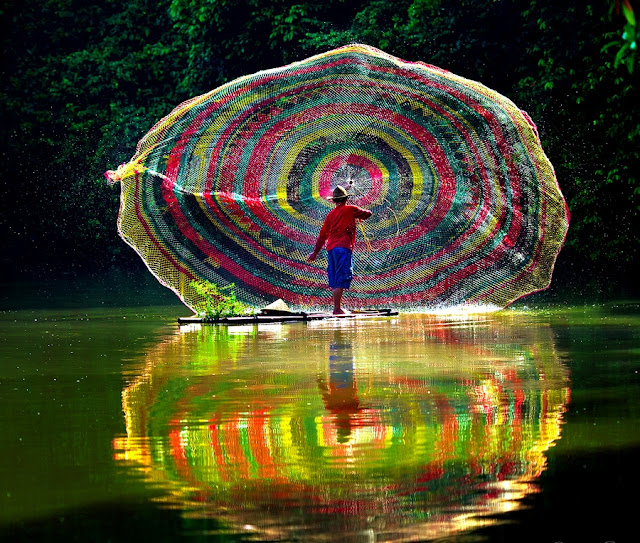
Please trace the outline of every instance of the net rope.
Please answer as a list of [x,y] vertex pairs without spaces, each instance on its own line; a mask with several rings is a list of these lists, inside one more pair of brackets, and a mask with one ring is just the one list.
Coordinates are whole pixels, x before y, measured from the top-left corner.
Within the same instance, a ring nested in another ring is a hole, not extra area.
[[121,182],[121,204],[117,227],[123,239],[137,251],[151,272],[194,310],[202,301],[191,281],[211,281],[222,287],[234,283],[237,298],[257,308],[281,298],[293,308],[307,310],[329,306],[325,252],[313,263],[307,262],[324,219],[334,205],[327,199],[336,185],[346,186],[352,194],[349,202],[373,210],[373,217],[360,225],[354,252],[354,281],[347,300],[352,308],[377,307],[416,310],[471,304],[486,304],[502,307],[527,294],[547,287],[568,227],[569,213],[552,167],[543,150],[533,121],[507,98],[481,84],[421,62],[405,62],[370,46],[353,44],[276,69],[245,76],[178,106],[144,136],[130,162],[105,174],[113,182]]

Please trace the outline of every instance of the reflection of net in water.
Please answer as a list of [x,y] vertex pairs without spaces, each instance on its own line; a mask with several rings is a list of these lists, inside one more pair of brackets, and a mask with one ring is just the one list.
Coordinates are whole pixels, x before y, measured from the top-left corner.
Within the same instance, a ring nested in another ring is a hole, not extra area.
[[568,214],[552,168],[542,150],[534,123],[508,99],[481,85],[424,63],[408,63],[367,46],[351,45],[284,67],[244,77],[179,106],[144,137],[130,163],[107,175],[121,182],[120,234],[142,257],[151,271],[193,309],[201,298],[189,284],[192,279],[212,281],[222,286],[235,282],[238,298],[259,307],[280,297],[293,307],[308,307],[326,303],[326,280],[323,260],[310,264],[306,260],[331,204],[325,199],[338,183],[348,187],[354,203],[372,209],[374,216],[364,223],[356,244],[355,281],[350,303],[355,307],[388,306],[406,309],[470,303],[502,305],[548,285],[556,256],[567,230]]
[[[310,353],[295,355],[265,348],[269,336],[256,328],[248,335],[229,335],[229,330],[210,328],[184,334],[150,354],[146,371],[122,393],[128,436],[114,440],[117,459],[142,469],[148,481],[166,490],[165,503],[183,508],[186,516],[219,516],[233,532],[248,524],[267,534],[291,537],[305,529],[358,531],[367,527],[377,531],[391,530],[399,534],[442,535],[469,528],[480,516],[517,508],[517,499],[535,490],[534,482],[545,466],[544,452],[559,435],[561,415],[568,400],[567,372],[558,361],[547,329],[517,329],[521,336],[514,342],[511,329],[495,322],[462,327],[426,326],[424,320],[413,318],[394,328],[394,337],[382,338],[381,350],[357,348],[367,342],[366,324],[337,339],[327,330],[327,340],[309,369]],[[303,342],[304,327],[280,328],[289,343]],[[298,526],[288,525],[293,510]],[[261,353],[261,364],[247,364]]]

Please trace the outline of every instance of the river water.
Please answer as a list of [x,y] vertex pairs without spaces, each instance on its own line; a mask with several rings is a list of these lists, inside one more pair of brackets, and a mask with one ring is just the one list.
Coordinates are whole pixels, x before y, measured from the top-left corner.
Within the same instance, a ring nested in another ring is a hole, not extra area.
[[635,542],[640,434],[640,305],[631,301],[566,306],[536,305],[535,296],[496,314],[407,315],[390,318],[241,326],[178,326],[176,318],[190,313],[152,279],[111,276],[105,281],[5,284],[0,315],[0,539],[17,541],[444,541]]

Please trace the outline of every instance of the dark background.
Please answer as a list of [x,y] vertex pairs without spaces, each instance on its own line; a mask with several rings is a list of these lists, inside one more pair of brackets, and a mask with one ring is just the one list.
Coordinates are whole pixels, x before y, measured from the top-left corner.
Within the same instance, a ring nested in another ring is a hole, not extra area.
[[639,242],[638,238],[640,126],[635,24],[623,0],[393,0],[333,0],[301,2],[290,0],[0,0],[0,35],[3,57],[0,88],[0,151],[2,155],[2,274],[6,279],[100,272],[112,267],[145,270],[139,258],[116,234],[119,186],[108,186],[102,173],[132,158],[137,141],[160,119],[181,102],[242,75],[276,67],[352,42],[366,43],[406,60],[421,60],[482,83],[508,97],[533,118],[571,211],[569,234],[559,258],[548,297],[562,300],[577,294],[605,298],[638,295]]

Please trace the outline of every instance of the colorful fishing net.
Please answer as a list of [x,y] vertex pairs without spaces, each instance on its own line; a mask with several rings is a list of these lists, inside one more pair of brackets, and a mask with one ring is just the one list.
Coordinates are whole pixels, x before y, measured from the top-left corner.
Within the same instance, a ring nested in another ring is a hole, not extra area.
[[121,183],[120,236],[137,251],[160,282],[175,291],[185,304],[195,309],[202,300],[189,283],[206,280],[224,286],[234,283],[237,298],[257,307],[281,298],[294,308],[307,309],[329,304],[324,255],[312,264],[306,261],[323,221],[333,205],[327,198],[337,184],[350,190],[351,202],[374,211],[371,219],[361,223],[354,255],[354,284],[347,301],[350,307],[387,307],[421,309],[470,303],[503,306],[522,296],[548,286],[555,261],[568,229],[568,210],[531,119],[506,98],[478,83],[421,62],[408,63],[368,46],[350,45],[277,69],[246,76],[180,105],[144,135],[131,162],[105,175]]

